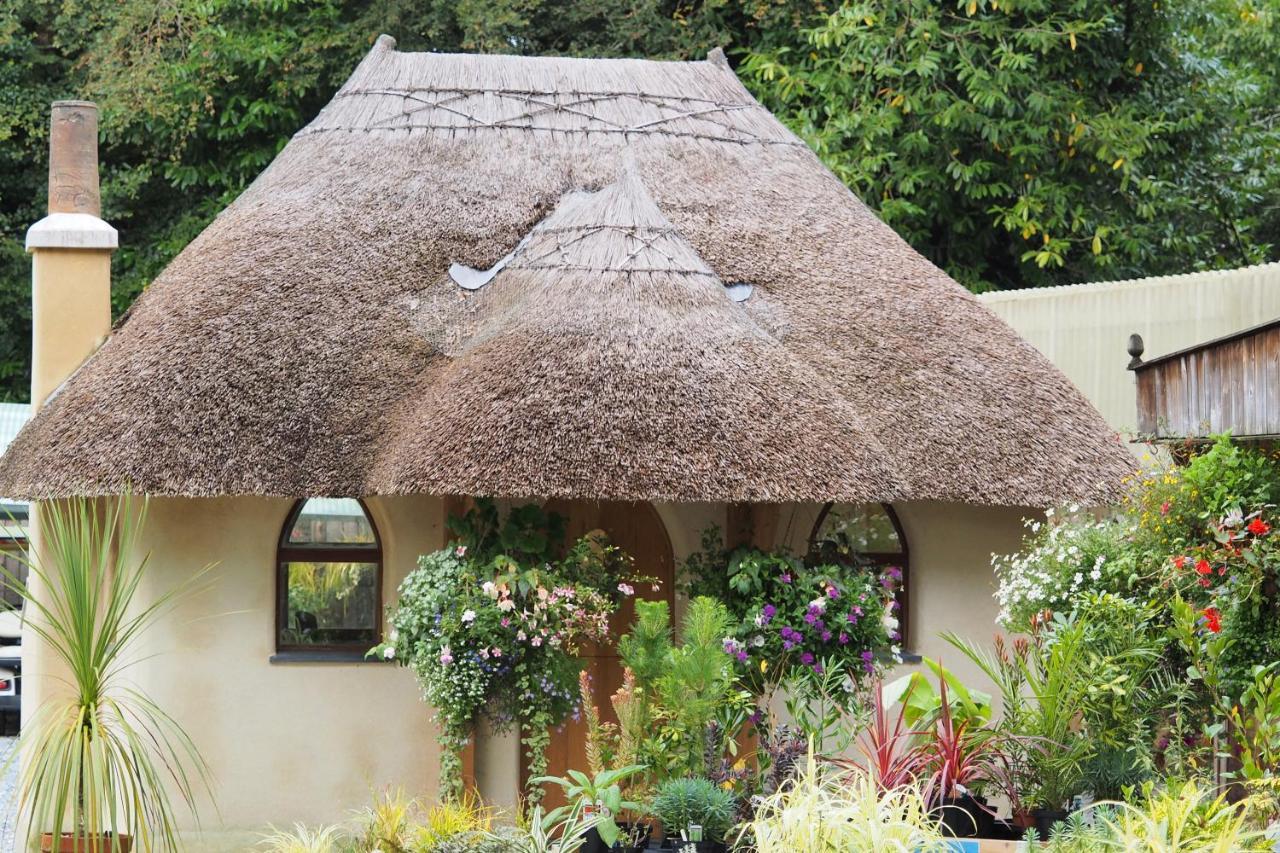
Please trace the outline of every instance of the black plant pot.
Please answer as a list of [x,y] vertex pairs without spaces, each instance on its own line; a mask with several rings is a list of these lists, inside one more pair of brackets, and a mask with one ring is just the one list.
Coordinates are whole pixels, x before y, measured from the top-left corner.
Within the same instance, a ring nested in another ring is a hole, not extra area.
[[1049,809],[1037,808],[1032,813],[1038,835],[1043,842],[1049,840],[1051,829],[1056,823],[1067,820],[1067,810],[1059,809]]
[[994,816],[986,809],[981,801],[967,793],[958,798],[942,800],[941,821],[944,832],[948,837],[961,838],[991,838],[994,831]]
[[608,849],[595,827],[586,831],[583,837],[586,839],[579,849],[579,853],[608,853]]

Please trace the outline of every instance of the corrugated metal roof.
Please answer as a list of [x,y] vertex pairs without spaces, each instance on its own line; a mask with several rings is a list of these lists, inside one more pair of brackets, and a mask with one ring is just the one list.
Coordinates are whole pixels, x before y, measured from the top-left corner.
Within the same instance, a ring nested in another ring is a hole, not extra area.
[[1066,292],[1098,292],[1115,289],[1130,289],[1134,287],[1163,287],[1209,283],[1233,283],[1239,280],[1261,277],[1269,281],[1280,282],[1280,261],[1229,269],[1209,270],[1132,279],[1075,283],[1055,286],[989,291],[979,294],[979,298],[985,303],[1055,298]]

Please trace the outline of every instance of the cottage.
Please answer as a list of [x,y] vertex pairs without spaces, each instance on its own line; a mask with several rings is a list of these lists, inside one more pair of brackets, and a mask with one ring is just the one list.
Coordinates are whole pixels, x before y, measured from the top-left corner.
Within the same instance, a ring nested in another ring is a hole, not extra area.
[[[33,500],[139,492],[152,496],[146,540],[157,590],[215,561],[217,582],[153,634],[136,676],[190,731],[215,770],[223,831],[330,818],[388,782],[430,794],[439,748],[410,673],[362,658],[383,632],[382,610],[418,556],[445,543],[444,518],[470,495],[551,502],[577,531],[603,527],[652,574],[668,579],[711,524],[738,540],[800,547],[825,525],[846,524],[864,538],[869,558],[901,563],[907,571],[907,650],[936,654],[941,629],[985,637],[994,628],[989,554],[1016,546],[1024,514],[1056,503],[1107,501],[1132,460],[1113,430],[1048,360],[883,224],[739,83],[720,53],[691,63],[402,53],[384,35],[321,114],[298,133],[256,182],[173,261],[109,335],[105,311],[113,230],[96,217],[95,115],[89,105],[56,105],[50,216],[27,237],[34,259],[36,415],[0,462],[0,493]],[[470,771],[485,794],[500,802],[514,795],[520,770],[512,739],[480,738]],[[302,559],[353,564],[342,608],[308,605],[288,566]],[[28,657],[28,702],[55,688],[39,652]],[[604,685],[619,674],[605,651],[592,664]],[[552,761],[565,762],[575,731],[559,733]]]

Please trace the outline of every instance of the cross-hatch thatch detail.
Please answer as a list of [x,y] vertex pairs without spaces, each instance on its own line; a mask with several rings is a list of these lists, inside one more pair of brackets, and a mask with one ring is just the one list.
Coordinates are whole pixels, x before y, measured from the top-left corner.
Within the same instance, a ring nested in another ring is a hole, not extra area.
[[[0,461],[0,493],[37,498],[134,490],[162,494],[358,495],[416,493],[615,499],[748,501],[933,499],[1030,506],[1110,498],[1132,458],[1090,405],[1043,357],[882,224],[747,92],[724,64],[406,54],[383,38],[316,120],[296,136],[258,180],[165,270],[97,354],[70,379]],[[750,284],[750,298],[736,303],[726,285]]]

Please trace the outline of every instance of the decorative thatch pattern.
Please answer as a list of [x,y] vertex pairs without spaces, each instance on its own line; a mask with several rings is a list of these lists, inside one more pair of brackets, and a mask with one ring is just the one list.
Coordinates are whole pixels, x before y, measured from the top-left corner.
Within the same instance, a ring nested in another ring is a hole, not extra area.
[[[127,487],[158,494],[366,495],[409,492],[670,500],[948,500],[1024,505],[1108,499],[1132,458],[1090,405],[1043,357],[876,219],[719,64],[404,54],[384,37],[322,114],[293,140],[259,179],[168,267],[98,354],[70,379],[0,461],[0,492],[26,498],[111,493]],[[746,302],[731,301],[726,284],[753,285]],[[460,275],[484,286],[464,292],[449,274]]]

